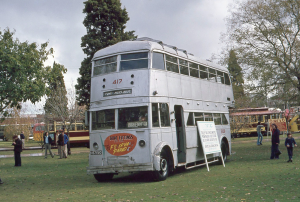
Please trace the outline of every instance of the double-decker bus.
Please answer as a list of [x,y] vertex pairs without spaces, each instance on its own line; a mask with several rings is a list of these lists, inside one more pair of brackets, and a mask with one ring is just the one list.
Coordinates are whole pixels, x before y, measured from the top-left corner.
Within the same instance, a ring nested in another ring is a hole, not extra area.
[[[58,122],[54,121],[53,123],[49,124],[42,123],[38,123],[34,124],[33,129],[33,137],[35,141],[43,141],[43,136],[45,131],[48,131],[49,135],[52,139],[53,140],[52,145],[55,146],[57,145],[57,132],[59,132],[64,129],[64,125],[62,122]],[[89,132],[84,123],[80,122],[77,122],[70,125],[69,136],[70,146],[84,146],[88,147],[89,145]],[[71,124],[67,123],[66,123],[67,127]],[[67,132],[66,129],[65,132]]]
[[[87,169],[87,174],[93,174],[97,181],[110,180],[114,174],[125,172],[152,171],[154,180],[165,180],[171,171],[179,167],[190,168],[205,165],[205,159],[197,127],[197,121],[214,121],[224,159],[231,153],[231,140],[228,107],[233,107],[234,102],[233,93],[228,70],[223,67],[215,65],[210,62],[201,60],[186,51],[149,38],[142,38],[132,41],[124,41],[100,50],[95,53],[92,62],[91,97],[89,118],[90,144],[89,165]],[[221,153],[207,155],[209,163],[220,161]]]
[[231,132],[233,137],[250,136],[257,136],[257,128],[258,122],[259,122],[266,127],[262,127],[262,133],[263,135],[267,135],[269,125],[268,121],[270,120],[279,121],[284,121],[285,123],[285,119],[283,113],[280,109],[277,109],[265,107],[260,107],[262,108],[252,108],[234,109],[230,110],[230,114]]

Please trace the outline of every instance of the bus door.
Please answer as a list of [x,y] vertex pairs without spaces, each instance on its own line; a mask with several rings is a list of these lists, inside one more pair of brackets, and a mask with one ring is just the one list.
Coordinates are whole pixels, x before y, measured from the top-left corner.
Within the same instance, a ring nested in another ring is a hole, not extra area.
[[186,135],[185,126],[184,122],[183,109],[181,105],[175,105],[174,108],[176,123],[176,130],[177,140],[178,154],[177,152],[178,158],[178,163],[185,163],[186,161]]

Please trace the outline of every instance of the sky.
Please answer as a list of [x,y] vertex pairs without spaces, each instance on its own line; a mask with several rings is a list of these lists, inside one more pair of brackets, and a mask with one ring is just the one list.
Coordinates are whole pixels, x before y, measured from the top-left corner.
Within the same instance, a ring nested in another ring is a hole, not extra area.
[[[236,0],[121,0],[122,7],[126,9],[130,18],[126,25],[126,31],[130,31],[135,30],[135,34],[139,37],[148,37],[162,41],[166,44],[176,46],[177,48],[184,49],[198,57],[204,59],[209,59],[215,53],[219,53],[223,45],[220,41],[221,33],[226,32],[226,24],[225,19],[229,14],[229,6],[232,6]],[[69,70],[64,76],[67,90],[74,87],[79,76],[79,70],[82,61],[86,56],[83,52],[81,46],[81,37],[86,34],[86,30],[82,22],[85,16],[82,12],[85,0],[12,0],[1,0],[0,13],[1,13],[0,30],[8,28],[15,31],[15,37],[21,41],[36,42],[39,44],[49,41],[48,47],[54,49],[54,57],[49,58],[45,65],[52,65],[54,61],[65,66]]]

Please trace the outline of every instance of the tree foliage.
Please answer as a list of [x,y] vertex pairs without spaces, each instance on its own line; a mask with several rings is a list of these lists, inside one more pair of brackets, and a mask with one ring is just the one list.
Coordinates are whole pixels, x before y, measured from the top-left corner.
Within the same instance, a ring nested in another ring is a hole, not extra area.
[[22,115],[21,111],[22,110],[15,107],[9,109],[10,111],[10,117],[5,120],[4,134],[7,141],[11,141],[13,136],[15,135],[19,135],[23,130],[25,137],[25,139],[28,140],[30,134],[32,133],[31,128],[33,121],[29,116]]
[[237,99],[244,96],[245,95],[244,90],[244,86],[243,88],[244,82],[242,69],[238,63],[238,60],[234,51],[235,50],[230,50],[229,54],[228,65],[228,69],[232,78],[232,85],[234,94],[234,98]]
[[133,31],[129,31],[125,32],[126,24],[129,19],[127,12],[124,7],[122,10],[120,0],[89,0],[84,2],[85,6],[83,12],[86,16],[83,23],[87,30],[87,34],[82,37],[82,41],[81,46],[84,52],[88,56],[82,62],[79,72],[81,76],[78,78],[76,88],[77,99],[79,102],[79,104],[89,106],[90,99],[90,95],[91,65],[91,61],[94,54],[97,51],[121,41],[128,40],[136,38]]
[[28,41],[22,42],[13,38],[14,32],[11,32],[8,28],[2,31],[0,29],[0,101],[0,114],[7,116],[8,113],[6,109],[15,107],[19,108],[21,107],[20,103],[29,100],[33,103],[40,101],[41,97],[45,94],[46,88],[45,75],[46,73],[44,63],[53,52],[53,48],[47,49],[48,42],[44,43],[39,47],[36,43],[29,43]]
[[[265,96],[271,93],[276,94],[281,93],[281,97],[292,96],[291,99],[295,99],[299,94],[300,90],[300,40],[299,36],[300,30],[300,1],[296,0],[248,0],[239,2],[231,12],[231,16],[227,19],[228,27],[227,38],[230,46],[234,47],[240,63],[247,75],[247,79],[250,83],[250,89]],[[298,91],[289,90],[288,96],[284,90],[288,87],[296,89]],[[297,92],[293,96],[291,92]]]
[[48,82],[49,84],[47,93],[47,97],[44,108],[45,112],[45,116],[52,119],[62,119],[64,120],[68,118],[68,103],[66,87],[65,86],[63,73],[67,72],[64,66],[54,62],[53,64],[53,68],[49,68],[47,69],[49,73]]

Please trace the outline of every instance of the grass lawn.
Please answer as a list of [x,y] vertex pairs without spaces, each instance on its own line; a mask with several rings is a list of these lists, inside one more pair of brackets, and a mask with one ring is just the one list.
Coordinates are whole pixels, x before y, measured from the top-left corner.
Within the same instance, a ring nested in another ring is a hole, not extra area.
[[[279,160],[270,160],[270,143],[269,138],[264,137],[263,146],[256,146],[256,138],[235,138],[232,142],[232,150],[235,154],[230,156],[225,168],[221,165],[210,165],[210,171],[208,172],[205,166],[184,171],[177,171],[165,181],[159,182],[152,182],[148,175],[143,173],[130,174],[122,174],[115,176],[112,181],[103,183],[98,183],[93,176],[86,175],[86,166],[88,166],[88,153],[74,153],[66,159],[58,159],[58,157],[45,159],[42,157],[22,157],[22,167],[14,167],[14,158],[0,158],[0,176],[4,182],[0,187],[1,201],[240,201],[287,201],[291,200],[300,201],[300,193],[299,189],[300,181],[300,148],[294,148],[294,159],[293,163],[287,163],[287,153],[284,147],[284,138],[282,135],[280,147],[282,154]],[[300,144],[300,140],[296,139]]]

